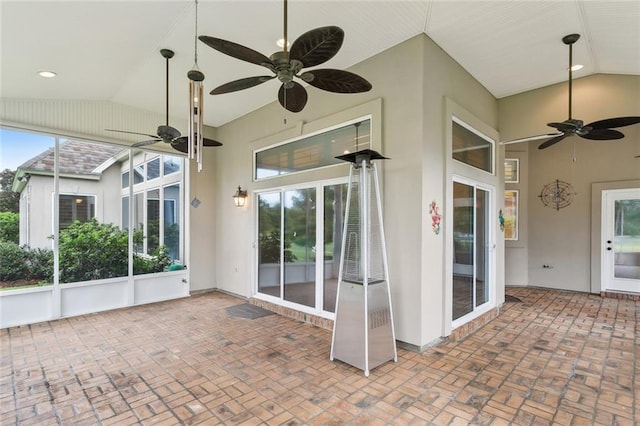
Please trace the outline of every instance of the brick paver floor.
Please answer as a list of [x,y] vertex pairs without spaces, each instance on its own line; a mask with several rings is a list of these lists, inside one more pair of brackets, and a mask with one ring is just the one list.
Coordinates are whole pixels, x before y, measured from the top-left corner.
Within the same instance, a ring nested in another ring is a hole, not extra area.
[[402,424],[483,424],[562,425],[577,424],[630,425],[640,423],[640,301],[601,298],[593,295],[531,288],[509,288],[507,293],[521,299],[523,303],[506,303],[499,317],[462,341],[443,343],[420,353],[399,349],[399,360],[376,367],[366,379],[361,371],[339,361],[329,362],[331,332],[277,315],[248,319],[230,316],[224,308],[244,302],[240,299],[216,292],[173,301],[1,330],[0,424],[40,425],[215,424]]

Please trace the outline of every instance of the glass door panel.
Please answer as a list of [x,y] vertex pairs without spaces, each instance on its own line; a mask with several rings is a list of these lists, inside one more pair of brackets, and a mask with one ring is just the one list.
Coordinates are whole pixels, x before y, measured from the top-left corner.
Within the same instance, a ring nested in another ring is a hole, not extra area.
[[488,221],[489,217],[489,192],[476,187],[476,198],[475,211],[476,215],[475,238],[475,284],[476,288],[475,291],[476,299],[473,307],[478,307],[488,301],[488,288],[489,278],[488,274],[489,270],[488,264],[489,258],[489,241],[488,237],[489,225]]
[[329,312],[335,312],[335,305],[337,294],[337,290],[342,243],[343,222],[346,206],[347,188],[347,184],[324,186],[324,227],[323,231],[324,239],[323,290],[323,310]]
[[636,293],[640,291],[640,189],[630,189],[626,190],[613,190],[604,192],[603,204],[604,210],[602,229],[603,286],[603,290],[630,292]]
[[490,192],[475,186],[454,181],[453,192],[453,289],[453,301],[452,314],[453,320],[463,317],[489,301],[490,273],[490,202]]
[[284,268],[284,299],[296,303],[315,308],[316,273],[316,188],[308,188],[297,190],[284,191],[284,244],[283,248]]
[[280,266],[282,258],[281,239],[281,193],[262,194],[258,194],[258,215],[259,219],[258,228],[258,292],[281,298],[280,273]]
[[453,320],[457,319],[473,311],[474,249],[474,187],[460,183],[454,181],[453,192],[453,306]]

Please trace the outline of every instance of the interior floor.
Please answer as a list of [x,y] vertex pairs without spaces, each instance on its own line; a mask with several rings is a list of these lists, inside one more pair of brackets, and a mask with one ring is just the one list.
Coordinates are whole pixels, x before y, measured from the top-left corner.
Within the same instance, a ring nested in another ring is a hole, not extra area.
[[0,360],[0,424],[81,424],[104,425],[143,424],[298,424],[315,425],[338,424],[639,424],[640,363],[638,347],[640,301],[603,298],[589,294],[531,288],[507,288],[507,294],[517,297],[522,303],[506,303],[497,318],[460,342],[448,341],[418,353],[398,348],[398,363],[388,362],[372,370],[368,379],[360,370],[339,361],[329,361],[331,332],[274,314],[255,319],[231,316],[225,309],[247,301],[226,294],[214,292],[182,299],[0,330],[2,353]]

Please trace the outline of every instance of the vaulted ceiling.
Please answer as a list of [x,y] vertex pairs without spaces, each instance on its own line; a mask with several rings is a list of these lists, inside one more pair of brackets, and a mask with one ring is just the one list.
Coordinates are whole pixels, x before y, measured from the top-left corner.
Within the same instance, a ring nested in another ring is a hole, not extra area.
[[[289,0],[288,5],[288,32],[290,40],[313,28],[328,25],[338,25],[346,32],[344,44],[336,56],[321,67],[346,68],[421,33],[425,33],[498,98],[564,81],[567,77],[568,50],[561,40],[564,35],[578,33],[583,35],[574,47],[574,63],[584,64],[584,68],[574,74],[574,79],[596,73],[640,74],[640,1],[590,0],[554,1],[475,1]],[[158,51],[163,48],[174,50],[175,56],[170,63],[170,117],[186,118],[188,109],[186,72],[194,65],[195,33],[195,4],[193,0],[154,1],[19,1],[1,0],[0,5],[0,95],[5,98],[106,100],[164,114],[165,100],[165,61]],[[283,31],[283,2],[274,0],[251,1],[198,0],[198,33],[233,41],[268,55],[280,49],[275,45]],[[279,83],[275,80],[240,92],[207,97],[205,105],[205,125],[218,126],[274,101]],[[205,76],[205,92],[231,80],[268,73],[264,68],[228,57],[198,42],[198,63]],[[57,78],[46,79],[36,75],[41,69],[57,72]],[[391,63],[388,72],[395,72]]]

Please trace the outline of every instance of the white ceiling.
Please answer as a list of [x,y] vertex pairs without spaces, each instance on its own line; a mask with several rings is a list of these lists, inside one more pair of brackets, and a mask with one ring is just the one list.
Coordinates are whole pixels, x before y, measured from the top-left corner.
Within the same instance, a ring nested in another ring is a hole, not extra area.
[[[583,35],[574,47],[574,62],[586,66],[573,75],[577,78],[595,73],[640,74],[640,1],[587,0],[559,1],[476,0],[472,1],[288,0],[289,40],[313,28],[328,25],[338,25],[345,30],[345,41],[337,56],[319,67],[346,68],[423,32],[430,37],[498,98],[567,80],[568,49],[560,40],[565,34],[578,33]],[[186,73],[194,64],[195,0],[151,1],[27,1],[0,0],[0,95],[5,98],[66,99],[106,100],[163,113],[165,104],[165,61],[158,51],[162,48],[173,49],[176,54],[170,63],[170,117],[186,118],[188,110]],[[280,49],[274,44],[283,32],[283,3],[279,0],[198,0],[198,34],[231,40],[268,55]],[[279,83],[274,80],[240,92],[207,97],[205,101],[205,124],[218,126],[276,100]],[[206,76],[205,92],[231,80],[270,73],[267,69],[228,57],[198,42],[198,64]],[[59,74],[55,79],[44,79],[35,74],[41,70],[52,70]]]

